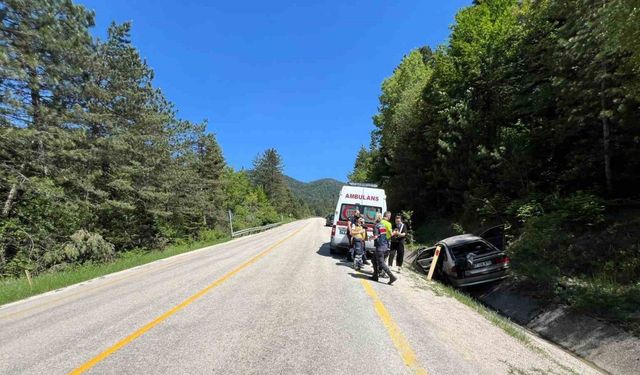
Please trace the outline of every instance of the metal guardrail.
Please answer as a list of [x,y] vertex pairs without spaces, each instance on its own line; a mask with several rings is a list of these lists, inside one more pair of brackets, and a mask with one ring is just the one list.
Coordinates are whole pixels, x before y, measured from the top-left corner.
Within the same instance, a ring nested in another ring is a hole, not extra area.
[[269,224],[264,226],[249,228],[233,232],[232,233],[232,237],[236,237],[266,230],[282,225],[282,222],[277,222],[279,223]]

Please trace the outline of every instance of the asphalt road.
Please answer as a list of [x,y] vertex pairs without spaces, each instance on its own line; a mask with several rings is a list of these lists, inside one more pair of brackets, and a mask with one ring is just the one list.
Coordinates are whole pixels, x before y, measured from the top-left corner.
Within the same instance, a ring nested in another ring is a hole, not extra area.
[[422,279],[405,271],[394,286],[364,280],[365,274],[355,272],[338,257],[329,256],[329,229],[323,226],[323,218],[295,222],[263,233],[163,260],[15,303],[0,307],[0,374],[62,374],[71,372],[101,374],[492,374],[591,374],[597,371],[553,345],[530,335],[529,346],[512,337],[470,308],[449,297],[436,295]]

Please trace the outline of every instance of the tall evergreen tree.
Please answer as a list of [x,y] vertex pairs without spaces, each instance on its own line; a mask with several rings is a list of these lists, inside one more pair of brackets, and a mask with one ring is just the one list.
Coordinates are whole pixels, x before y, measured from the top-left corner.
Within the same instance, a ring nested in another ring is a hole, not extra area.
[[253,165],[253,179],[256,185],[264,191],[280,212],[284,212],[288,205],[287,187],[284,180],[283,173],[283,164],[282,159],[277,150],[271,148],[266,150],[255,158]]
[[286,183],[283,173],[283,161],[277,150],[270,148],[257,156],[254,161],[254,167],[252,173],[252,177],[255,184],[264,191],[274,207],[282,214],[303,217],[308,215],[311,212],[304,202],[299,202],[293,195]]

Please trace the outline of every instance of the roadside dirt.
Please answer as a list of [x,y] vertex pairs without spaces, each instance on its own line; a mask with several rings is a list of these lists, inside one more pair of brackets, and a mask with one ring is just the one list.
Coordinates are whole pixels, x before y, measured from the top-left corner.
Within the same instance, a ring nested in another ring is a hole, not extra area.
[[465,360],[475,364],[479,373],[538,374],[599,374],[603,372],[574,355],[514,324],[512,330],[504,330],[475,310],[444,293],[440,293],[433,285],[425,280],[423,275],[407,270],[402,274],[396,290],[401,293],[405,302],[410,300],[410,309],[423,315],[424,321],[437,322],[430,330],[441,340],[448,343],[460,353],[464,353]]

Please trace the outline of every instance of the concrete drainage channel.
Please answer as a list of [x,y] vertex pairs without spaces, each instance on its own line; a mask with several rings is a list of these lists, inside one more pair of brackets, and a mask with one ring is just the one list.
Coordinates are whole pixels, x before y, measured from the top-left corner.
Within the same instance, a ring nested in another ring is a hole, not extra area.
[[590,316],[573,312],[565,305],[544,305],[532,297],[524,295],[517,290],[512,282],[508,280],[498,284],[470,289],[466,293],[488,308],[495,311],[530,332],[549,341],[554,343],[573,355],[585,361],[604,373],[637,375],[640,368],[640,339],[619,328]]

